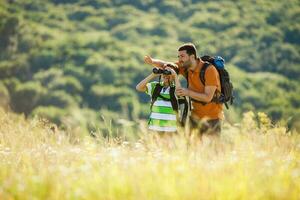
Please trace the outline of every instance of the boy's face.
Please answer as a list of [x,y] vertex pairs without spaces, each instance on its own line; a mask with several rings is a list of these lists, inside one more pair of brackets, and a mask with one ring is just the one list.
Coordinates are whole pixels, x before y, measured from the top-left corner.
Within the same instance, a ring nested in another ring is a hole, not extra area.
[[166,84],[167,84],[171,83],[174,79],[172,75],[162,75],[163,82]]

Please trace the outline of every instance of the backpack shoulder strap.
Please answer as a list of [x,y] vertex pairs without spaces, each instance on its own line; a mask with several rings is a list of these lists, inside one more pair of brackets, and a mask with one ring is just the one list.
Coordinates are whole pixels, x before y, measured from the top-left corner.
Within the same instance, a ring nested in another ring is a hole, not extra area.
[[205,73],[207,69],[211,64],[209,62],[205,62],[203,67],[201,69],[199,74],[200,78],[200,80],[205,87]]
[[155,86],[155,87],[151,96],[151,102],[150,109],[152,109],[152,107],[155,101],[157,100],[158,96],[160,96],[160,93],[163,87],[160,83],[159,81]]
[[177,112],[178,110],[178,103],[177,99],[175,95],[175,86],[170,86],[170,90],[169,95],[170,93],[170,99],[173,110]]

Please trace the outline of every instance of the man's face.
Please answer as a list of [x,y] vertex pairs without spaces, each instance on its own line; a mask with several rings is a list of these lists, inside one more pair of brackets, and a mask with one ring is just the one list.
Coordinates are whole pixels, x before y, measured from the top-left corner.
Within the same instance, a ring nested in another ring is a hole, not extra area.
[[178,60],[179,62],[183,67],[188,68],[191,66],[191,56],[188,55],[186,51],[187,50],[182,50],[184,51],[178,51]]

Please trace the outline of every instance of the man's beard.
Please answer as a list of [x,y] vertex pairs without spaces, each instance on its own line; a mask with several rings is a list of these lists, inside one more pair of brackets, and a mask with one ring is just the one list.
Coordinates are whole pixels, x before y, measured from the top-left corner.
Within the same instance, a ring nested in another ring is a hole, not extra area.
[[191,61],[186,61],[182,63],[182,66],[187,69],[191,67]]

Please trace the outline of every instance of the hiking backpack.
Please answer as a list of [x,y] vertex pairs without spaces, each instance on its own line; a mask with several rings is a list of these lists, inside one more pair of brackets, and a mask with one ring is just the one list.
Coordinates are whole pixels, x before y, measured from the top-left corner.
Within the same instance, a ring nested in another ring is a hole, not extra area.
[[[220,56],[213,57],[205,55],[200,58],[205,62],[203,67],[201,69],[199,75],[200,80],[205,87],[205,73],[207,69],[210,65],[212,65],[217,69],[220,79],[221,88],[221,92],[216,91],[213,98],[210,102],[220,103],[224,103],[227,109],[229,108],[227,103],[233,104],[234,97],[233,94],[233,86],[231,80],[230,82],[230,77],[228,72],[225,68],[225,60]],[[204,102],[203,102],[193,99],[190,100],[201,103],[204,105],[208,103]],[[187,86],[188,87],[188,73],[186,70]]]

